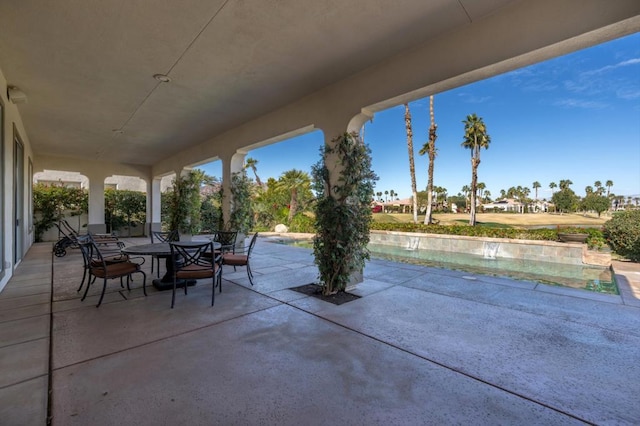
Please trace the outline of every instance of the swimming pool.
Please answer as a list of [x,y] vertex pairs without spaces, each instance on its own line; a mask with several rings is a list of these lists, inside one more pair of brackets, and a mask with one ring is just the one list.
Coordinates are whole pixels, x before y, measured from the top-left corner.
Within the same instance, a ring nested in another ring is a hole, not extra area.
[[[515,279],[533,281],[547,284],[574,288],[601,293],[619,295],[613,272],[610,268],[585,265],[577,265],[503,258],[495,258],[489,259],[481,256],[462,253],[417,249],[413,250],[402,247],[369,243],[368,247],[372,257],[400,262],[488,275],[501,276]],[[288,245],[309,248],[313,247],[311,240],[296,240],[284,238],[269,239],[269,241]]]

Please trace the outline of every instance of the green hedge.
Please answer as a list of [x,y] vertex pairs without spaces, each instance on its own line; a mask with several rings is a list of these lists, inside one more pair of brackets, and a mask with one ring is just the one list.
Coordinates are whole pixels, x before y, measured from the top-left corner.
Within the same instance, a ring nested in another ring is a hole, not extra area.
[[604,224],[604,235],[608,244],[609,244],[614,252],[632,261],[640,262],[640,210],[631,210],[627,211],[614,213],[613,218]]
[[582,228],[578,227],[546,229],[548,228],[534,229],[498,228],[478,226],[454,225],[430,225],[407,223],[385,223],[373,222],[370,228],[372,230],[410,232],[453,235],[515,239],[558,241],[558,232],[585,233],[589,234],[589,238],[597,237],[602,238],[602,230],[594,228]]

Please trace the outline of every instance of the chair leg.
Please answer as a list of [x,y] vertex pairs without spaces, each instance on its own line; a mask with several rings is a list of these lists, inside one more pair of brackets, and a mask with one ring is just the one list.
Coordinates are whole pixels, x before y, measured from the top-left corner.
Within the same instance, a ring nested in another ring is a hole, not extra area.
[[213,279],[211,284],[213,284],[213,288],[211,290],[211,307],[216,301],[216,274],[215,276],[214,274]]
[[89,275],[85,289],[85,290],[81,299],[81,301],[84,301],[87,296],[90,285],[91,285],[95,282],[96,276],[93,276],[93,280],[91,279],[91,275]]
[[80,292],[84,284],[85,280],[87,277],[87,269],[85,266],[82,279],[80,285],[77,290],[77,292]]
[[145,275],[144,271],[137,271],[143,274],[143,292],[145,296],[147,296],[146,287],[146,273]]
[[175,300],[176,284],[176,279],[174,276],[173,283],[172,294],[171,309],[175,308],[174,307]]
[[104,280],[102,292],[100,298],[96,307],[98,307],[101,305],[106,289],[107,280],[105,277]]
[[248,276],[251,286],[253,286],[254,285],[253,280],[253,275],[249,264],[248,262],[246,266],[247,270]]

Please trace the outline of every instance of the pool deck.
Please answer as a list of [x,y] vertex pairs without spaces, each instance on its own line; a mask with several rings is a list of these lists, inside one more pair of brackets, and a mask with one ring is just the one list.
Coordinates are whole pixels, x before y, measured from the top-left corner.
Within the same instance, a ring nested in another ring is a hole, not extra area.
[[[364,281],[353,292],[362,298],[339,307],[288,289],[316,281],[317,273],[310,250],[271,243],[260,237],[252,259],[256,286],[250,287],[244,268],[224,268],[222,294],[216,294],[216,306],[210,307],[211,285],[201,281],[186,294],[178,292],[175,309],[169,309],[171,294],[149,288],[145,298],[137,278],[130,293],[111,281],[102,306],[95,308],[99,285],[83,303],[76,292],[82,272],[80,253],[72,249],[63,259],[51,256],[51,243],[34,244],[0,296],[0,424],[5,425],[44,425],[49,414],[52,425],[297,424],[401,425],[414,424],[640,424],[640,263],[614,262],[613,267],[622,293],[618,296],[373,259],[364,268]],[[126,245],[147,243],[147,239],[129,239]],[[149,258],[143,267],[151,280]]]

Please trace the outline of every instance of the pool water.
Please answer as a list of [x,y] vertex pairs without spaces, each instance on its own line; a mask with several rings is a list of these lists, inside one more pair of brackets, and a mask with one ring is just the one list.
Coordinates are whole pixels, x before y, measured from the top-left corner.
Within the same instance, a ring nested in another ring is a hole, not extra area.
[[385,245],[368,244],[372,257],[378,257],[390,260],[471,272],[539,282],[546,284],[564,286],[602,293],[619,295],[611,268],[584,265],[574,265],[549,262],[536,262],[517,259],[502,258],[488,259],[480,256],[463,253],[447,252],[427,250],[408,250],[404,248]]
[[[411,250],[401,247],[396,247],[387,245],[369,244],[368,247],[372,257],[401,262],[488,275],[499,276],[579,289],[601,293],[619,295],[613,272],[610,268],[585,265],[574,265],[549,262],[537,262],[503,258],[488,259],[480,256],[461,253],[426,250]],[[308,248],[314,247],[311,240],[302,240],[276,239],[272,242]]]

